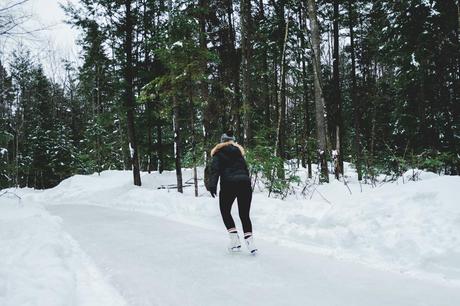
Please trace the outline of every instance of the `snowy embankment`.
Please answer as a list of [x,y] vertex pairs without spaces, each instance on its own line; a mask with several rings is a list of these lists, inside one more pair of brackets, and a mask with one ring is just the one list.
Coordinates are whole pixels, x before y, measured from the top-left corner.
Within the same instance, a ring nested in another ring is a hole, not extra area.
[[[103,305],[125,305],[123,298],[106,281],[92,262],[81,250],[76,242],[66,233],[61,229],[60,218],[51,216],[42,205],[32,202],[25,204],[14,195],[6,192],[0,199],[0,305],[8,306],[29,305],[44,305],[51,306],[74,305],[98,306]],[[25,198],[36,193],[30,190],[22,190],[18,192]]]
[[[256,186],[253,203],[252,216],[256,237],[269,242],[301,249],[323,255],[366,264],[380,269],[401,272],[407,275],[438,281],[456,286],[460,285],[460,207],[458,199],[460,195],[460,177],[437,176],[431,173],[421,172],[419,181],[400,180],[396,182],[381,184],[374,188],[367,185],[359,186],[352,169],[347,169],[348,189],[343,183],[331,179],[331,183],[319,186],[311,185],[306,188],[306,195],[301,195],[302,185],[295,188],[299,191],[284,200],[268,198],[266,192]],[[56,299],[77,299],[83,296],[95,296],[100,305],[115,305],[124,303],[119,296],[113,292],[90,261],[68,235],[62,232],[58,219],[43,211],[41,205],[93,205],[152,214],[162,218],[192,225],[222,233],[222,250],[226,245],[226,237],[219,212],[217,199],[212,199],[201,185],[199,198],[193,197],[193,187],[185,188],[185,194],[179,194],[173,189],[156,189],[162,185],[175,184],[175,172],[142,174],[143,187],[132,186],[132,174],[127,171],[104,171],[101,175],[75,176],[64,181],[57,187],[46,191],[12,190],[22,197],[21,204],[16,204],[17,200],[0,197],[0,262],[7,262],[0,266],[0,305],[7,291],[7,305],[23,305],[23,301],[16,302],[16,298],[26,298],[40,294],[45,297],[53,291]],[[39,287],[40,279],[58,279],[55,286]],[[12,288],[31,288],[30,295],[18,294]],[[192,171],[184,170],[184,181],[192,177]],[[46,305],[63,305],[59,301],[51,302]],[[115,300],[110,302],[100,302],[103,298]],[[80,294],[91,288],[92,292]],[[92,305],[83,303],[74,303],[78,305]]]
[[[268,198],[266,192],[256,187],[253,203],[252,216],[256,235],[270,241],[302,248],[310,251],[367,264],[387,270],[397,271],[420,277],[442,280],[460,284],[460,207],[458,199],[460,195],[460,177],[440,176],[432,173],[420,172],[419,181],[400,180],[373,188],[368,185],[359,186],[352,168],[346,170],[349,189],[343,183],[331,179],[331,183],[318,186],[309,186],[307,196],[303,196],[298,192],[284,200]],[[173,220],[223,232],[217,199],[212,199],[201,185],[199,198],[193,197],[193,187],[185,188],[185,195],[180,195],[175,190],[156,189],[160,186],[175,183],[174,172],[142,174],[143,187],[132,186],[131,172],[115,171],[104,171],[101,175],[75,176],[64,181],[56,188],[40,193],[27,195],[33,200],[48,204],[86,204],[145,212]],[[192,171],[184,170],[184,181],[192,177]]]

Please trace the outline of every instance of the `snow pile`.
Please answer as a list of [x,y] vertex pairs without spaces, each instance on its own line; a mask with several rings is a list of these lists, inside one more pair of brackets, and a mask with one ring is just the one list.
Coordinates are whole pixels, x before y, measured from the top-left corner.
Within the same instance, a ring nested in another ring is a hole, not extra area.
[[[76,305],[86,306],[111,305],[125,305],[124,301],[116,291],[108,285],[89,258],[84,254],[74,240],[61,230],[60,218],[51,216],[41,205],[34,203],[23,204],[23,201],[9,193],[4,193],[0,198],[0,305],[8,306],[27,305],[45,305],[49,306]],[[24,198],[34,194],[29,190],[18,190]]]
[[[256,236],[279,243],[294,246],[344,259],[361,262],[387,270],[398,271],[425,278],[434,278],[460,283],[460,206],[457,199],[460,194],[460,177],[439,176],[435,174],[419,171],[416,176],[420,181],[409,181],[414,175],[413,170],[407,173],[396,182],[378,183],[374,189],[369,185],[360,186],[354,172],[346,166],[348,187],[331,177],[331,184],[307,186],[306,197],[298,193],[283,200],[268,198],[266,192],[257,188],[253,200],[252,216]],[[156,189],[162,186],[175,183],[175,172],[142,174],[143,187],[132,186],[132,174],[127,171],[106,171],[99,175],[75,176],[64,181],[56,188],[43,192],[26,195],[29,199],[49,204],[85,204],[140,211],[177,221],[224,232],[217,200],[210,197],[201,185],[199,198],[193,197],[193,187],[186,188],[183,196],[172,189]],[[192,178],[192,170],[184,170],[184,182]],[[238,226],[236,208],[234,204],[234,216]],[[296,190],[304,189],[301,184]],[[305,168],[300,175],[305,176]]]
[[457,200],[460,188],[460,177],[437,177],[430,179],[402,184],[387,184],[366,192],[349,195],[343,194],[341,199],[338,194],[328,193],[327,188],[334,189],[334,185],[320,187],[322,195],[331,198],[330,203],[315,201],[293,201],[282,204],[271,201],[265,203],[263,210],[259,207],[256,213],[258,223],[267,224],[272,220],[270,234],[314,246],[337,257],[355,258],[362,262],[388,269],[403,271],[415,275],[421,272],[436,274],[447,280],[460,281],[460,207]]

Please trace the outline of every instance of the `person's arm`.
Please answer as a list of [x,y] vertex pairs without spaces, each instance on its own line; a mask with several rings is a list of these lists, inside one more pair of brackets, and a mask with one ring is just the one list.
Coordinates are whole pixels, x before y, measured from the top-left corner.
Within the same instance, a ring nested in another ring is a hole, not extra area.
[[209,187],[210,185],[209,192],[210,190],[212,196],[214,197],[217,193],[217,184],[219,179],[220,173],[220,163],[218,155],[214,155],[211,162],[210,172]]
[[250,176],[250,174],[249,170],[248,165],[245,158],[244,157],[243,155],[244,166],[248,176]]

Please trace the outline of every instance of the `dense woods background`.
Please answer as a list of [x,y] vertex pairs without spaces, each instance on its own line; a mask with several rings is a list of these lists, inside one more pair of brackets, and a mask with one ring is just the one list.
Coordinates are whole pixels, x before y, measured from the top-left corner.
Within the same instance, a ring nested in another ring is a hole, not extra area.
[[[206,165],[210,150],[225,130],[233,129],[239,142],[247,148],[247,158],[255,175],[261,173],[274,189],[281,189],[295,177],[281,165],[287,160],[310,169],[319,165],[321,171],[320,182],[328,182],[330,171],[340,180],[344,160],[354,164],[361,180],[372,183],[377,174],[398,175],[409,168],[415,167],[452,175],[460,175],[460,1],[448,0],[375,1],[329,0],[186,0],[182,1],[122,0],[81,0],[78,5],[63,5],[70,24],[79,29],[80,60],[58,62],[66,73],[58,78],[45,74],[41,63],[24,48],[19,48],[7,57],[0,53],[0,188],[15,186],[47,188],[76,173],[87,174],[110,169],[133,169],[134,184],[141,185],[140,171],[176,170],[179,192],[182,187],[181,168]],[[0,38],[13,37],[22,17],[17,15],[15,8],[26,1],[8,1],[0,6]]]

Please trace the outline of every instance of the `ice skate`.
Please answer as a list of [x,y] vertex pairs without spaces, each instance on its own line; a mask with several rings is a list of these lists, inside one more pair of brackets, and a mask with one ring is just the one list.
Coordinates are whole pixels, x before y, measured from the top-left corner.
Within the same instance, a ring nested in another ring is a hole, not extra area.
[[228,248],[230,252],[240,252],[241,250],[241,245],[239,237],[237,232],[230,232],[229,235],[230,239],[230,243]]
[[249,252],[254,255],[256,254],[258,250],[255,245],[254,240],[252,236],[253,235],[247,235],[249,236],[245,236],[245,239],[247,247]]

